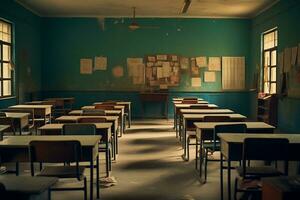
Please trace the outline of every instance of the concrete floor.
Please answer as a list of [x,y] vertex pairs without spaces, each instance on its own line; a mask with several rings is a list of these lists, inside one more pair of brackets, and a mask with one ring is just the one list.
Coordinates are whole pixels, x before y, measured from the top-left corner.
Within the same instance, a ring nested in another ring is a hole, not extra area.
[[[142,200],[146,199],[157,200],[215,200],[220,199],[219,178],[219,162],[213,162],[209,164],[208,170],[208,180],[206,184],[199,183],[198,175],[195,170],[195,152],[193,146],[191,152],[191,160],[188,162],[184,162],[181,157],[183,151],[179,142],[175,136],[175,132],[173,128],[173,120],[144,120],[142,121],[134,121],[130,129],[127,129],[122,138],[119,138],[119,154],[117,160],[112,166],[112,172],[111,176],[115,177],[117,181],[117,185],[107,188],[101,188],[100,193],[100,199],[107,200]],[[79,200],[83,199],[83,195],[82,191],[64,191],[62,192],[52,192],[52,200]],[[29,175],[28,164],[26,164],[21,167],[23,175]],[[104,163],[101,161],[101,176],[105,176],[104,169]],[[62,183],[74,186],[74,182],[67,181]],[[89,171],[87,168],[86,173],[89,180]],[[102,154],[100,161],[105,160]]]

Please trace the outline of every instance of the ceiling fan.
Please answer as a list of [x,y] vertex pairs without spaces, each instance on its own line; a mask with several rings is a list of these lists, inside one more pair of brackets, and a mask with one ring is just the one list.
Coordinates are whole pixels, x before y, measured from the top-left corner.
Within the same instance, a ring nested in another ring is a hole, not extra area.
[[137,23],[136,18],[136,7],[132,7],[133,12],[133,16],[131,20],[131,22],[128,26],[129,30],[134,31],[138,29],[142,29],[140,28],[145,29],[147,28],[152,29],[157,29],[160,27],[156,26],[141,26]]

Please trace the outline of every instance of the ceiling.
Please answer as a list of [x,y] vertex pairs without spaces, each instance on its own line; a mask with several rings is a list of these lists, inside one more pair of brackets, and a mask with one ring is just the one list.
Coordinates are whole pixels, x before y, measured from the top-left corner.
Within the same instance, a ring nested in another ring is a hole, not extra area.
[[132,7],[136,7],[137,11],[136,12],[137,17],[189,17],[202,18],[206,17],[221,18],[251,18],[280,0],[193,0],[186,14],[179,14],[185,0],[15,0],[28,9],[41,16],[52,17],[132,17]]

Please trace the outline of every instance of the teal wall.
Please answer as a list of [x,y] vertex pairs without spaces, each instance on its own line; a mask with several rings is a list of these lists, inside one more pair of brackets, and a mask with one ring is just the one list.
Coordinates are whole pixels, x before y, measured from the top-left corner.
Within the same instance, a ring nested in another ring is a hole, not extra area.
[[[124,19],[124,23],[121,24],[122,19],[106,19],[104,31],[96,18],[45,18],[43,22],[43,89],[47,91],[56,90],[123,90],[138,91],[141,87],[133,85],[126,72],[122,78],[114,78],[111,71],[114,66],[119,65],[123,66],[126,71],[126,57],[142,57],[153,54],[175,54],[183,56],[193,57],[201,55],[210,56],[246,56],[247,68],[250,52],[250,34],[249,30],[251,26],[250,20],[210,19],[138,19],[138,24],[149,26],[158,26],[158,29],[141,29],[134,31],[129,31],[127,27],[130,21],[129,19]],[[108,71],[97,71],[90,75],[81,75],[79,72],[79,62],[81,58],[93,58],[98,55],[108,56]],[[194,91],[221,91],[221,73],[217,72],[217,84],[207,83],[203,83],[202,87]],[[194,90],[188,86],[190,83],[190,77],[183,73],[180,86],[173,89],[183,91]],[[252,75],[246,72],[248,81]],[[203,79],[203,70],[201,75]]]
[[[253,66],[260,65],[260,61],[261,57],[260,55],[261,49],[261,33],[274,27],[278,27],[278,40],[279,38],[278,49],[280,53],[284,48],[296,46],[300,41],[300,1],[296,0],[281,0],[281,1],[265,12],[253,19],[252,24],[251,47],[251,52],[252,58],[249,65]],[[290,92],[288,97],[283,98],[279,101],[278,114],[278,124],[279,128],[283,131],[294,132],[300,132],[299,120],[300,112],[300,95]],[[290,81],[289,88],[299,90],[300,88],[300,84],[295,84]],[[251,68],[254,70],[256,68]]]
[[[139,24],[147,26],[158,26],[160,29],[141,29],[134,31],[129,31],[127,27],[131,20],[125,19],[122,25],[122,19],[105,19],[104,31],[96,18],[44,18],[42,23],[43,37],[43,52],[42,56],[43,64],[43,97],[56,96],[76,96],[77,102],[76,107],[90,104],[96,101],[111,99],[127,99],[133,102],[134,117],[142,117],[142,108],[138,93],[141,88],[132,84],[126,72],[126,57],[142,57],[153,54],[175,54],[190,57],[202,55],[207,56],[246,56],[246,80],[248,89],[252,82],[253,75],[250,68],[250,36],[251,20],[242,19],[138,19]],[[223,107],[234,109],[251,117],[256,115],[251,111],[256,108],[251,106],[256,99],[252,92],[237,92],[221,93],[221,73],[217,72],[217,83],[203,83],[201,88],[194,89],[189,87],[190,79],[188,73],[182,74],[180,86],[171,89],[170,96],[184,96],[189,95],[205,97],[209,102],[216,103]],[[92,58],[99,55],[108,56],[108,70],[95,72],[91,75],[80,75],[79,70],[79,64],[80,58]],[[144,116],[153,117],[159,116],[163,109],[163,105],[147,103]],[[124,78],[114,78],[111,71],[112,67],[120,64],[125,69]],[[170,102],[169,111],[173,109]],[[203,70],[200,76],[203,80]]]
[[41,19],[32,13],[13,1],[9,0],[0,0],[0,18],[7,20],[13,23],[14,31],[14,36],[15,48],[14,57],[16,78],[15,83],[15,97],[7,99],[0,100],[0,107],[3,108],[15,104],[20,101],[21,102],[28,100],[29,94],[33,92],[37,92],[40,91],[42,86],[41,81]]

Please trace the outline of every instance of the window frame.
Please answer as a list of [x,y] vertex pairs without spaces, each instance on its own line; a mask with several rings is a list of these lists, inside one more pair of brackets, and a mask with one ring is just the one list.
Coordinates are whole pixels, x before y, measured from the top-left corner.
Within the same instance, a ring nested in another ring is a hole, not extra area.
[[[13,62],[14,64],[14,54],[13,56],[14,50],[14,29],[13,23],[2,18],[0,18],[0,22],[8,24],[10,27],[10,38],[11,36],[10,42],[5,42],[7,41],[0,40],[0,64],[0,74],[1,72],[0,81],[1,90],[0,93],[0,100],[3,99],[14,97],[14,84],[15,76]],[[10,48],[10,60],[8,61],[4,61],[3,58],[3,45],[8,45]],[[3,64],[5,63],[9,64],[11,68],[10,73],[10,78],[4,78],[3,75],[4,69]],[[10,81],[10,91],[11,91],[10,95],[4,95],[4,81]]]
[[[277,94],[278,79],[277,78],[278,60],[278,28],[276,27],[262,33],[262,64],[263,68],[262,72],[263,86],[262,88],[264,93],[269,94]],[[275,45],[275,37],[274,40],[274,46],[270,48],[265,49],[265,35],[272,33],[272,32],[276,32],[277,38],[276,36],[277,41]],[[272,65],[272,52],[275,51],[276,53],[276,64],[274,65]],[[270,61],[269,65],[265,66],[266,60],[265,54],[268,52],[269,54],[269,61]],[[267,71],[269,72],[268,76],[269,78],[266,82],[265,77],[265,67],[269,68]],[[272,69],[275,68],[276,73],[275,80],[276,81],[272,80]],[[276,93],[271,93],[271,85],[274,84],[276,85],[275,92]],[[269,84],[269,89],[267,93],[265,87],[265,86],[265,82]]]

